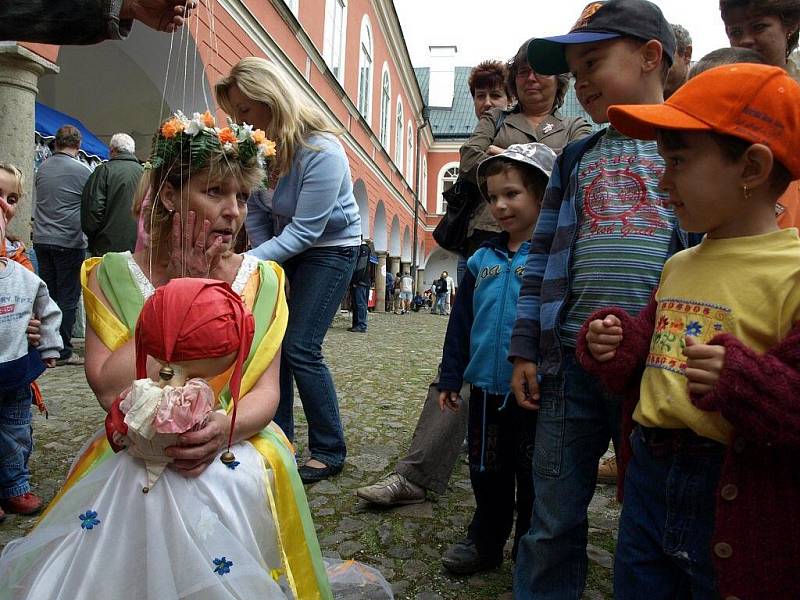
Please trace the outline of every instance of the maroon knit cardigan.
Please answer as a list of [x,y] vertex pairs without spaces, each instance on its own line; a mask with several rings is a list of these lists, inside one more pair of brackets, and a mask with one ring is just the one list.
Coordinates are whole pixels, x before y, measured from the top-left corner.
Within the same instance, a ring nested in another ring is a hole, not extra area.
[[[726,454],[718,486],[712,551],[720,594],[723,599],[779,600],[800,598],[800,326],[798,322],[784,340],[762,355],[754,351],[730,334],[717,335],[708,343],[726,346],[725,362],[719,381],[708,394],[690,396],[693,404],[703,410],[717,410],[733,425],[733,433]],[[654,295],[646,308],[635,318],[616,307],[598,310],[586,321],[578,337],[577,356],[582,367],[600,379],[609,390],[623,394],[623,446],[620,450],[618,488],[620,499],[625,467],[631,455],[629,438],[633,425],[632,415],[638,399],[639,386],[655,325],[656,305]],[[623,341],[612,360],[600,364],[589,352],[585,337],[590,320],[605,318],[611,313],[622,321]]]

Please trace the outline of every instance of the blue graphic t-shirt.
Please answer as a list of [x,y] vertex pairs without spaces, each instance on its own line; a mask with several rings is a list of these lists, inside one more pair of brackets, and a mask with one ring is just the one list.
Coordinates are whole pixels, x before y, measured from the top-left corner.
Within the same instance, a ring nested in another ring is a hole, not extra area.
[[608,133],[581,158],[578,174],[578,227],[570,275],[570,291],[560,332],[562,341],[567,346],[574,347],[579,330],[587,318],[596,310],[605,306],[618,306],[635,315],[646,305],[653,289],[657,286],[662,268],[668,256],[671,236],[678,223],[673,210],[663,205],[668,195],[658,190],[659,180],[664,170],[663,159],[658,155],[656,142],[631,139],[610,128]]

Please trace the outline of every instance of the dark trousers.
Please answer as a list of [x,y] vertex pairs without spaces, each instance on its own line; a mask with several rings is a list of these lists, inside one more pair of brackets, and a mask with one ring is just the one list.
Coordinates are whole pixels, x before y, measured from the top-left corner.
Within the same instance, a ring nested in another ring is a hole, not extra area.
[[77,308],[80,297],[80,268],[86,256],[84,249],[62,247],[45,244],[34,244],[39,266],[39,275],[46,284],[51,298],[55,301],[62,313],[60,332],[63,344],[63,349],[60,354],[61,359],[69,358],[72,354],[73,348],[71,342],[72,332],[75,321]]
[[619,532],[614,565],[614,599],[626,600],[646,597],[653,600],[688,598],[695,600],[713,600],[719,597],[716,587],[711,547],[718,482],[726,451],[725,446],[715,441],[698,436],[687,430],[650,429],[638,425],[631,434],[632,456],[625,475],[623,508],[619,523]]
[[534,498],[532,474],[532,457],[535,437],[537,413],[520,408],[512,395],[492,395],[479,388],[472,387],[470,395],[468,436],[470,475],[476,502],[476,508],[469,530],[469,536],[476,544],[480,553],[487,556],[495,556],[501,553],[514,523],[514,513],[516,508],[516,523],[513,554],[515,558],[519,539],[529,530]]
[[368,303],[369,287],[359,285],[351,288],[352,310],[352,328],[363,331],[367,331],[368,317]]

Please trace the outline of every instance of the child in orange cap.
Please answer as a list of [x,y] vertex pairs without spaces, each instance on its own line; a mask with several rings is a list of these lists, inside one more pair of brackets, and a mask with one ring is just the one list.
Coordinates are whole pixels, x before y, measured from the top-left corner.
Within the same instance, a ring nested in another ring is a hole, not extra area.
[[[693,598],[798,598],[800,583],[795,572],[800,560],[800,512],[800,470],[796,459],[800,445],[800,242],[796,228],[780,230],[775,221],[774,205],[791,180],[800,178],[800,86],[781,69],[764,65],[738,64],[714,68],[693,78],[663,105],[611,106],[610,122],[627,136],[656,140],[667,165],[661,181],[683,229],[707,234],[701,244],[668,259],[650,305],[635,318],[614,307],[598,311],[587,320],[579,338],[580,363],[612,389],[638,388],[638,401],[622,409],[633,449],[624,484],[625,502],[621,518],[615,566],[615,598],[674,598],[689,594]],[[717,588],[706,585],[713,566]]]

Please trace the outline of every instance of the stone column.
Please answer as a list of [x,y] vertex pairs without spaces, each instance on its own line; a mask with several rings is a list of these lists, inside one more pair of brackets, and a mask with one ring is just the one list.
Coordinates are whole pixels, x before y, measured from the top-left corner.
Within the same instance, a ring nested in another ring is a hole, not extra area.
[[418,268],[416,274],[416,290],[420,291],[424,291],[425,287],[424,285],[425,273],[425,268]]
[[18,207],[15,218],[9,226],[9,233],[16,236],[29,246],[31,242],[31,221],[33,198],[34,134],[35,122],[35,101],[38,90],[38,78],[45,73],[57,73],[59,69],[56,65],[14,42],[0,42],[0,161],[13,163],[23,171],[25,182],[25,197]]
[[391,257],[390,255],[389,260],[390,269],[393,276],[400,272],[401,272],[401,265],[399,257]]
[[376,272],[376,279],[374,284],[376,297],[375,312],[385,312],[386,283],[387,263],[387,252],[376,252],[378,260]]

